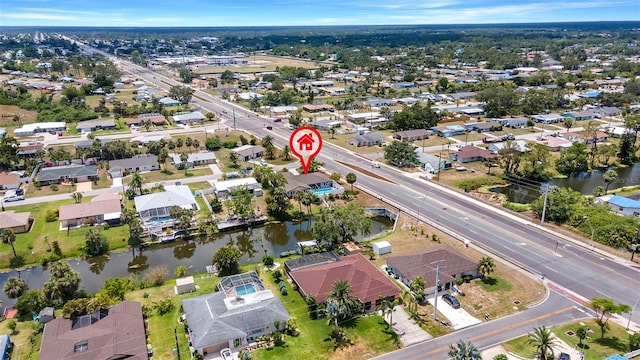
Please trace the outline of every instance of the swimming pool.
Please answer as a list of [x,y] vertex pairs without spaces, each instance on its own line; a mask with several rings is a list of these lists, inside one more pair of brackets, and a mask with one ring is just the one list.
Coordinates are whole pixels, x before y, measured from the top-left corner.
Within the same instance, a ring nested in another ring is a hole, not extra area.
[[332,192],[333,189],[331,188],[325,188],[321,189],[315,189],[314,188],[313,193],[318,196],[323,196],[328,194]]
[[237,286],[235,287],[235,291],[237,296],[241,296],[257,292],[253,284],[244,284],[246,285]]
[[162,217],[154,217],[150,219],[151,221],[156,222],[162,222],[167,221],[172,219],[171,216],[164,216]]

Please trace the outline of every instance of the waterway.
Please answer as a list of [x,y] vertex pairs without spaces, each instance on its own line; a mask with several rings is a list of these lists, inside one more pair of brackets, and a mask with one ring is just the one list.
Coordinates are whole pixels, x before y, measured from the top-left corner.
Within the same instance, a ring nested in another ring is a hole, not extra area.
[[[311,232],[312,221],[272,223],[246,230],[220,233],[211,238],[203,237],[189,241],[179,240],[173,242],[153,245],[143,250],[116,252],[103,256],[86,259],[72,259],[67,261],[71,267],[80,274],[81,280],[80,287],[91,293],[98,291],[105,279],[115,277],[141,276],[149,268],[160,265],[166,266],[169,272],[169,276],[173,277],[173,270],[180,265],[188,268],[188,274],[203,273],[207,265],[211,265],[213,254],[219,249],[229,243],[236,245],[243,254],[240,264],[256,263],[261,262],[262,256],[266,254],[278,257],[281,252],[295,250],[298,242],[314,239]],[[22,277],[27,283],[30,289],[40,289],[49,276],[48,268],[38,266],[20,271],[13,270],[5,273],[0,273],[0,286],[4,286],[5,281],[10,277]],[[369,237],[383,232],[392,227],[392,221],[385,217],[373,217]],[[0,297],[5,305],[13,304],[16,300],[8,299],[2,291]],[[360,235],[358,241],[364,238]]]
[[[547,184],[552,186],[567,187],[571,188],[585,195],[592,195],[595,187],[600,186],[607,187],[602,175],[606,171],[598,170],[596,171],[580,173],[566,178],[550,180]],[[490,191],[505,194],[508,200],[512,202],[523,203],[530,203],[541,195],[544,190],[545,184],[525,183],[520,184],[512,184],[506,187],[494,188]],[[634,164],[633,166],[615,169],[618,173],[618,179],[609,185],[609,190],[614,190],[622,187],[640,185],[640,164]]]

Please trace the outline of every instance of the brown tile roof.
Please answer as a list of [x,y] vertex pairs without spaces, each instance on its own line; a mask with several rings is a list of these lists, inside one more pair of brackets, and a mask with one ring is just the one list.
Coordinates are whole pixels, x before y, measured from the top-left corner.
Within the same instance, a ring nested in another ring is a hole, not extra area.
[[386,257],[388,266],[399,272],[406,278],[412,280],[421,275],[427,284],[426,288],[435,285],[436,271],[434,262],[442,259],[441,283],[451,282],[455,275],[477,270],[477,264],[472,260],[449,245],[444,244],[430,247],[407,254]]
[[[40,351],[40,360],[104,360],[111,359],[144,360],[148,359],[147,353],[145,332],[140,302],[124,301],[108,309],[107,316],[87,326],[72,330],[72,320],[61,318],[57,318],[46,324],[44,329]],[[74,352],[74,345],[82,341],[87,341],[87,350],[80,352]]]
[[287,181],[287,184],[285,184],[285,192],[287,192],[298,189],[310,189],[311,184],[312,185],[324,183],[331,180],[319,173],[312,173],[295,175],[289,172],[285,172],[284,176]]
[[338,261],[326,264],[291,271],[290,275],[298,285],[304,294],[312,294],[318,303],[325,302],[333,284],[338,280],[347,280],[351,285],[352,295],[356,297],[363,303],[374,301],[380,296],[396,296],[401,294],[401,290],[373,265],[361,254],[355,254],[341,257]]
[[13,227],[24,226],[29,222],[30,212],[17,213],[13,210],[9,211],[0,212],[0,229],[11,228]]
[[18,184],[19,174],[15,173],[9,174],[5,172],[1,173],[0,174],[0,185],[7,185]]
[[62,220],[78,219],[111,213],[116,213],[121,211],[121,205],[119,195],[115,194],[103,194],[97,196],[87,203],[72,204],[60,206],[59,211],[59,219]]
[[486,149],[470,145],[461,148],[457,153],[457,157],[460,159],[481,157],[486,159],[487,158],[494,158],[498,156]]

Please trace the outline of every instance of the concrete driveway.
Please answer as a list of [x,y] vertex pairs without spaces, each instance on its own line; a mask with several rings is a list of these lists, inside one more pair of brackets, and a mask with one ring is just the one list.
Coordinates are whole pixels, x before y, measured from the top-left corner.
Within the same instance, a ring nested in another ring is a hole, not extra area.
[[[465,310],[462,307],[458,309],[454,309],[448,304],[442,300],[442,296],[440,295],[437,302],[437,310],[448,319],[452,326],[456,330],[461,329],[469,326],[477,324],[482,322],[482,321],[472,316]],[[434,304],[434,297],[428,299],[431,304]]]
[[[399,305],[393,308],[393,316],[392,318],[393,322],[392,326],[393,328],[399,336],[404,347],[431,339],[433,337],[426,332],[409,317],[402,306]],[[385,313],[385,321],[389,322],[389,315]]]

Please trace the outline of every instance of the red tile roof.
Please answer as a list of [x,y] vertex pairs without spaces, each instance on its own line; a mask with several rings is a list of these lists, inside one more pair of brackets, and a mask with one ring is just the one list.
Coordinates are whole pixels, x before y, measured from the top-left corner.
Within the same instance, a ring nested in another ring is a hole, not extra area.
[[487,159],[488,158],[494,158],[498,156],[486,149],[470,145],[461,148],[457,153],[458,159],[477,158],[479,157]]
[[355,254],[342,257],[336,262],[291,271],[290,275],[297,284],[303,294],[312,294],[318,303],[325,302],[333,284],[338,280],[346,280],[351,284],[352,296],[356,297],[363,303],[374,301],[380,296],[397,296],[401,294],[401,290],[361,254]]
[[0,185],[10,185],[17,184],[19,179],[19,174],[15,173],[7,174],[9,173],[4,172],[0,174]]

